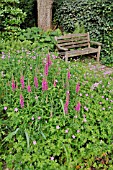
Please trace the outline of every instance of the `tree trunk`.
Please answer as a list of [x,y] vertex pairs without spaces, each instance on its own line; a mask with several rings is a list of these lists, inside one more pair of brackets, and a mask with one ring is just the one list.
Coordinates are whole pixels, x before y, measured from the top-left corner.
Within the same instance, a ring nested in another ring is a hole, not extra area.
[[46,30],[51,28],[52,18],[52,6],[53,0],[37,0],[37,4],[38,16],[38,27],[41,28],[46,31]]

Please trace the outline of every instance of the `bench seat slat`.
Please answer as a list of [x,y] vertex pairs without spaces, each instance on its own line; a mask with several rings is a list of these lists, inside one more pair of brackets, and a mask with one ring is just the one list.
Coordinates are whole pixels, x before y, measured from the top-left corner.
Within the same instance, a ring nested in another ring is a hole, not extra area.
[[68,46],[64,46],[64,48],[70,49],[74,49],[78,47],[88,47],[88,43],[83,43],[85,44],[80,44]]
[[57,40],[60,40],[68,38],[79,37],[87,37],[89,35],[86,33],[82,34],[69,34],[58,37],[57,36]]
[[85,41],[72,42],[70,42],[59,44],[61,47],[65,47],[69,45],[69,46],[72,45],[72,46],[77,44],[81,44],[88,43],[88,40],[83,40]]
[[98,49],[94,48],[83,48],[85,49],[80,50],[82,49],[78,50],[74,50],[65,52],[67,53],[65,54],[69,56],[68,57],[78,56],[87,54],[96,53],[98,52]]
[[75,42],[87,40],[89,39],[86,37],[78,38],[80,37],[76,38],[70,39],[72,38],[68,39],[66,39],[58,40],[57,43],[60,44],[68,42]]

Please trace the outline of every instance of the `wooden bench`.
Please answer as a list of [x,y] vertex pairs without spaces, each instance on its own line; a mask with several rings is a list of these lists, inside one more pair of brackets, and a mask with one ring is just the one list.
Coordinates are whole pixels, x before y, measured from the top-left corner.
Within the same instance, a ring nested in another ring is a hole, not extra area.
[[[56,46],[60,54],[60,55],[65,57],[65,61],[67,62],[70,57],[80,56],[88,54],[96,54],[96,58],[98,62],[99,62],[101,47],[102,44],[98,42],[90,41],[90,38],[89,33],[84,33],[82,34],[69,34],[58,37],[55,37],[56,42],[57,42]],[[91,45],[95,45],[95,47],[91,47]]]

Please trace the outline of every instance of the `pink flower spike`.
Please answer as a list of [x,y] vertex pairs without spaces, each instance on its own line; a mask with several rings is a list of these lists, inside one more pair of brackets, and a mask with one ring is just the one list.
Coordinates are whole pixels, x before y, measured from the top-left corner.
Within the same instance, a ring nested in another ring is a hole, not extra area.
[[48,90],[48,84],[46,80],[47,79],[43,79],[42,84],[42,90],[44,91]]
[[4,110],[7,110],[7,106],[6,107],[5,105]]
[[20,81],[22,89],[24,89],[24,76],[21,76]]
[[69,70],[67,75],[68,79],[70,79],[71,75]]
[[15,82],[16,81],[12,80],[12,90],[14,91],[16,87]]
[[30,92],[31,92],[31,88],[29,84],[27,87],[27,91]]
[[70,102],[66,101],[66,103],[64,105],[64,110],[67,115],[68,112],[68,103]]
[[36,141],[33,141],[33,145],[36,145]]
[[45,64],[44,72],[45,76],[48,76],[48,66],[49,68],[48,63]]
[[34,84],[37,89],[38,87],[38,81],[37,77],[34,77]]
[[80,89],[80,85],[79,82],[76,86],[76,93],[78,93]]
[[75,108],[75,110],[79,112],[80,111],[80,107],[81,105],[79,101],[77,105]]
[[48,67],[51,66],[52,62],[50,57],[50,53],[49,55],[48,53],[47,58]]
[[22,109],[24,106],[24,99],[21,93],[20,96],[20,104]]
[[15,108],[14,111],[17,112],[18,112],[18,108]]

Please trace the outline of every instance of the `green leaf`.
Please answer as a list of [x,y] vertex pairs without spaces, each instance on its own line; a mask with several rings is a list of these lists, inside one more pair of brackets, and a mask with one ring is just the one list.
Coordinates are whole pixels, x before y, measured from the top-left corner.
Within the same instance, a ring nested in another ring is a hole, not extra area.
[[27,147],[29,150],[29,136],[26,130],[25,129],[25,134],[27,142]]
[[62,99],[60,99],[60,103],[61,101],[62,109],[65,117],[64,105]]
[[15,134],[16,136],[17,131],[18,133],[19,128],[18,128],[13,132],[12,132],[6,137],[3,139],[6,141],[10,140]]

